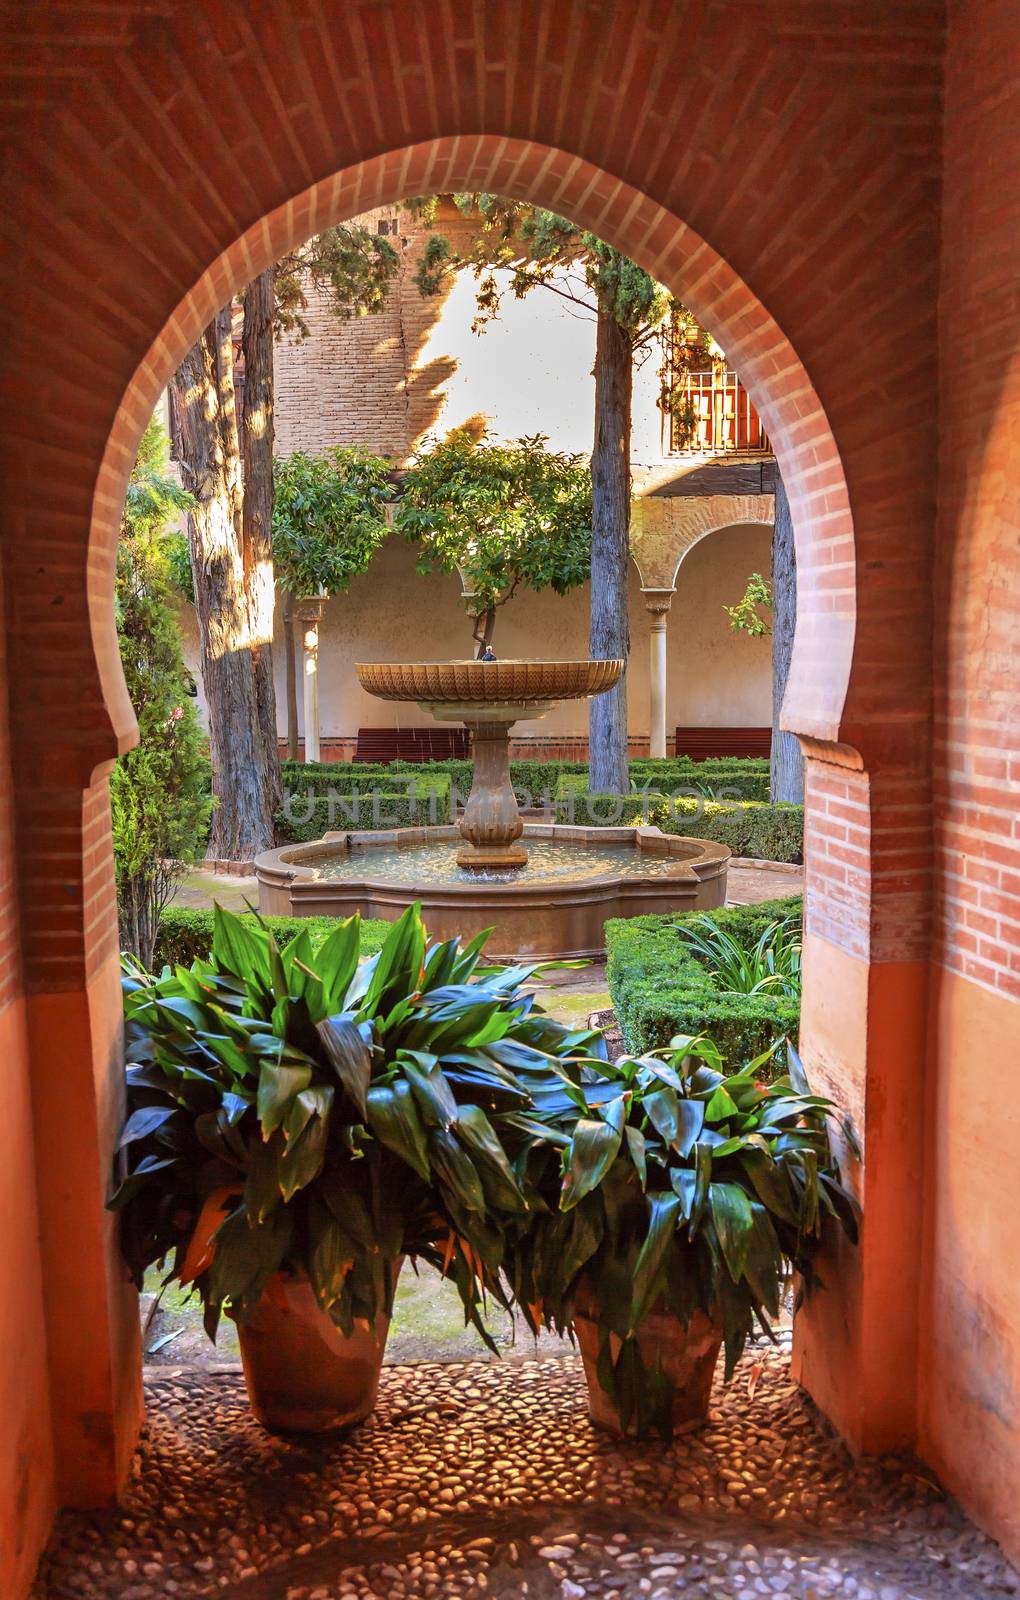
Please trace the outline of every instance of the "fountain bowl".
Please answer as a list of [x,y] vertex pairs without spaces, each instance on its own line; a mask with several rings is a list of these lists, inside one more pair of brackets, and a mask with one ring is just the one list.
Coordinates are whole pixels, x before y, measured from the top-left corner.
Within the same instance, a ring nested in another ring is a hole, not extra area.
[[[598,872],[534,882],[513,872],[488,876],[455,870],[460,833],[456,825],[328,833],[320,841],[263,852],[255,861],[261,912],[291,916],[361,916],[394,920],[412,903],[419,903],[432,939],[471,938],[484,929],[493,929],[486,952],[499,959],[598,958],[605,948],[604,924],[609,918],[711,909],[724,905],[729,848],[711,841],[668,835],[651,826],[592,828],[530,822],[522,827],[524,844],[566,846],[583,865],[584,853],[620,846],[620,864]],[[373,870],[372,851],[386,851],[391,870],[394,849],[414,853],[438,844],[450,848],[450,873],[444,882],[409,870],[405,878]],[[331,863],[338,863],[347,876],[330,877]]]
[[563,699],[576,699],[605,692],[618,682],[624,667],[623,660],[530,661],[504,660],[489,662],[467,660],[413,663],[362,663],[355,666],[361,686],[378,699],[420,703],[432,708],[452,707],[455,720],[462,720],[462,711],[487,722],[496,707],[514,708],[520,714],[512,720],[531,720],[524,707],[548,706]]

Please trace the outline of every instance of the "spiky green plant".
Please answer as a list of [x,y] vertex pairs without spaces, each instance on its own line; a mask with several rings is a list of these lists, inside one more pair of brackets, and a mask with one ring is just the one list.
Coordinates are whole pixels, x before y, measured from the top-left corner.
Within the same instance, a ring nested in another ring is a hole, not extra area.
[[707,915],[681,923],[679,930],[686,944],[708,970],[721,992],[750,995],[773,992],[798,1000],[802,989],[802,941],[799,915],[771,921],[749,949]]
[[805,1290],[817,1282],[813,1264],[829,1220],[856,1238],[855,1204],[840,1182],[826,1127],[834,1105],[811,1093],[796,1053],[789,1050],[790,1073],[768,1084],[760,1081],[766,1055],[729,1074],[710,1040],[677,1037],[668,1051],[587,1064],[578,1080],[550,1087],[535,1112],[511,1112],[506,1119],[528,1139],[513,1165],[529,1206],[516,1220],[506,1268],[514,1296],[533,1328],[570,1332],[580,1297],[598,1307],[599,1382],[618,1408],[623,1426],[671,1433],[673,1396],[665,1373],[644,1368],[636,1336],[642,1320],[655,1305],[674,1313],[684,1327],[699,1310],[723,1330],[727,1380],[756,1323],[769,1332],[787,1279],[796,1272]]
[[129,1112],[121,1140],[125,1171],[110,1205],[120,1211],[122,1248],[136,1283],[153,1262],[166,1262],[168,1278],[195,1285],[213,1338],[223,1308],[243,1322],[277,1272],[307,1277],[320,1305],[343,1331],[391,1306],[395,1261],[402,1255],[421,1257],[452,1275],[469,1317],[488,1339],[478,1313],[485,1292],[497,1293],[507,1220],[527,1207],[512,1165],[527,1136],[507,1115],[532,1111],[570,1073],[572,1061],[600,1047],[599,1035],[573,1031],[547,1017],[523,986],[534,968],[481,966],[484,938],[431,944],[416,905],[396,922],[378,953],[359,962],[359,919],[340,922],[321,945],[303,931],[283,947],[253,920],[217,910],[211,958],[153,976],[128,960],[124,977]]

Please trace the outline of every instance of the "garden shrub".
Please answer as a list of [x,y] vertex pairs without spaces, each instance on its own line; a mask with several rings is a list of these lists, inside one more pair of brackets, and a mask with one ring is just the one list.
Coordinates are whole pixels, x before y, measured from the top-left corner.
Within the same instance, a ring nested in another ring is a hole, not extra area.
[[669,834],[708,839],[727,845],[734,855],[796,864],[803,860],[803,807],[782,803],[775,804],[752,801],[717,802],[690,796],[673,797],[651,790],[623,797],[611,794],[589,795],[584,777],[562,776],[556,788],[556,822],[581,826],[626,826],[643,820]]
[[446,825],[451,817],[449,780],[436,778],[428,792],[417,795],[379,792],[330,798],[322,796],[309,801],[300,795],[290,807],[276,815],[277,838],[284,843],[309,842],[319,839],[326,833],[348,830],[381,831],[402,827]]
[[347,763],[323,763],[281,762],[282,785],[285,796],[289,793],[302,798],[309,793],[325,799],[331,790],[336,794],[348,795],[393,794],[425,796],[433,792],[441,795],[450,793],[452,779],[447,772],[432,768],[394,772],[387,767]]
[[794,804],[749,802],[719,803],[682,798],[664,799],[649,809],[649,822],[667,833],[708,839],[727,845],[736,856],[796,864],[803,862],[804,824],[804,807]]
[[[626,1046],[636,1054],[667,1046],[673,1035],[708,1033],[728,1061],[746,1061],[768,1049],[776,1037],[789,1036],[796,1045],[799,1031],[799,1002],[771,992],[749,995],[720,993],[709,971],[683,939],[682,928],[704,913],[661,915],[609,920],[605,925],[608,987]],[[708,915],[743,945],[750,948],[768,924],[802,910],[800,896],[712,912]]]
[[445,775],[450,777],[453,788],[466,797],[470,790],[473,778],[473,761],[469,759],[451,758],[445,761],[418,763],[397,760],[391,763],[386,771],[408,777],[414,776]]
[[[208,957],[212,945],[214,922],[214,910],[169,906],[162,912],[153,955],[153,966],[157,971],[164,965],[189,965],[196,959]],[[337,928],[339,919],[331,917],[290,917],[269,915],[261,919],[273,932],[281,946],[306,929],[316,944]],[[375,954],[392,926],[387,921],[371,919],[361,921],[360,946],[362,956]],[[251,879],[251,899],[257,898],[257,884]]]

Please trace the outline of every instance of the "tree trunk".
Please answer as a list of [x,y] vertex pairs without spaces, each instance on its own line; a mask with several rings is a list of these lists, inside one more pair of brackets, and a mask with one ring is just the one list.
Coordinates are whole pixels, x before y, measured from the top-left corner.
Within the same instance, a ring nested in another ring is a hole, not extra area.
[[773,691],[771,770],[770,776],[772,800],[802,804],[804,789],[804,762],[799,742],[795,735],[781,730],[780,719],[791,659],[796,620],[796,560],[792,521],[785,487],[777,470],[775,502],[775,518],[772,552],[772,669]]
[[274,411],[273,288],[272,269],[267,269],[248,286],[243,299],[243,349],[245,378],[242,414],[244,475],[242,527],[245,581],[249,607],[258,725],[275,813],[282,803],[273,660],[275,590],[272,554]]
[[260,734],[250,636],[250,612],[244,578],[241,489],[233,389],[229,306],[205,331],[175,374],[173,382],[180,428],[182,479],[197,503],[189,519],[189,538],[203,678],[208,709],[210,750],[216,806],[212,816],[209,853],[215,857],[246,861],[273,844],[273,795]]
[[481,661],[490,649],[493,635],[496,617],[496,607],[488,607],[485,612],[479,614],[475,619],[475,624],[472,637],[477,644],[476,659]]
[[[592,459],[592,542],[589,650],[592,659],[626,659],[629,653],[628,590],[630,495],[630,455],[633,352],[630,335],[599,300],[595,368],[595,429]],[[591,700],[589,712],[589,786],[591,792],[629,792],[626,685],[626,669],[616,688]]]
[[293,598],[285,593],[283,605],[284,640],[286,656],[287,755],[290,761],[298,760],[299,740],[296,662],[295,657],[295,639],[293,621]]

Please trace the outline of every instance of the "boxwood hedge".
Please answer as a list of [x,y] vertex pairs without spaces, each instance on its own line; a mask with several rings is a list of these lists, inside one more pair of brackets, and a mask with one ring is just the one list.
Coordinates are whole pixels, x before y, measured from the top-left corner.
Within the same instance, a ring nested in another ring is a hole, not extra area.
[[433,791],[448,792],[451,786],[451,775],[445,771],[422,767],[393,773],[392,768],[346,763],[321,764],[285,761],[280,764],[284,792],[302,796],[310,793],[318,797],[327,797],[330,791],[343,795],[380,793],[424,795]]
[[738,856],[792,863],[803,861],[803,807],[754,801],[713,801],[692,796],[669,796],[650,790],[638,795],[587,794],[586,778],[563,775],[556,787],[556,821],[583,826],[628,825],[636,821],[647,821],[664,832],[714,840],[727,845]]
[[[627,1048],[636,1054],[667,1045],[674,1035],[708,1033],[731,1063],[747,1060],[767,1049],[777,1036],[788,1036],[796,1043],[799,1031],[799,1002],[766,993],[750,996],[720,993],[707,969],[684,943],[680,928],[698,913],[675,916],[643,916],[609,921],[605,924],[608,987]],[[802,909],[800,896],[715,911],[708,914],[744,946],[751,947],[769,923]]]
[[[194,959],[208,957],[212,945],[214,914],[211,909],[197,909],[170,906],[162,914],[153,957],[153,966],[158,971],[164,964],[188,966]],[[304,929],[309,931],[316,944],[337,927],[339,919],[328,917],[299,917],[267,916],[262,919],[273,931],[279,943],[284,944]],[[370,955],[379,949],[391,925],[387,921],[368,919],[361,922],[361,955]],[[257,897],[257,887],[251,879],[251,896],[254,901]]]
[[383,831],[398,827],[445,825],[451,820],[450,779],[444,776],[434,776],[418,793],[400,792],[338,793],[332,797],[307,798],[301,791],[276,817],[277,838],[282,842],[310,842],[321,838],[326,832],[353,829],[364,831]]

